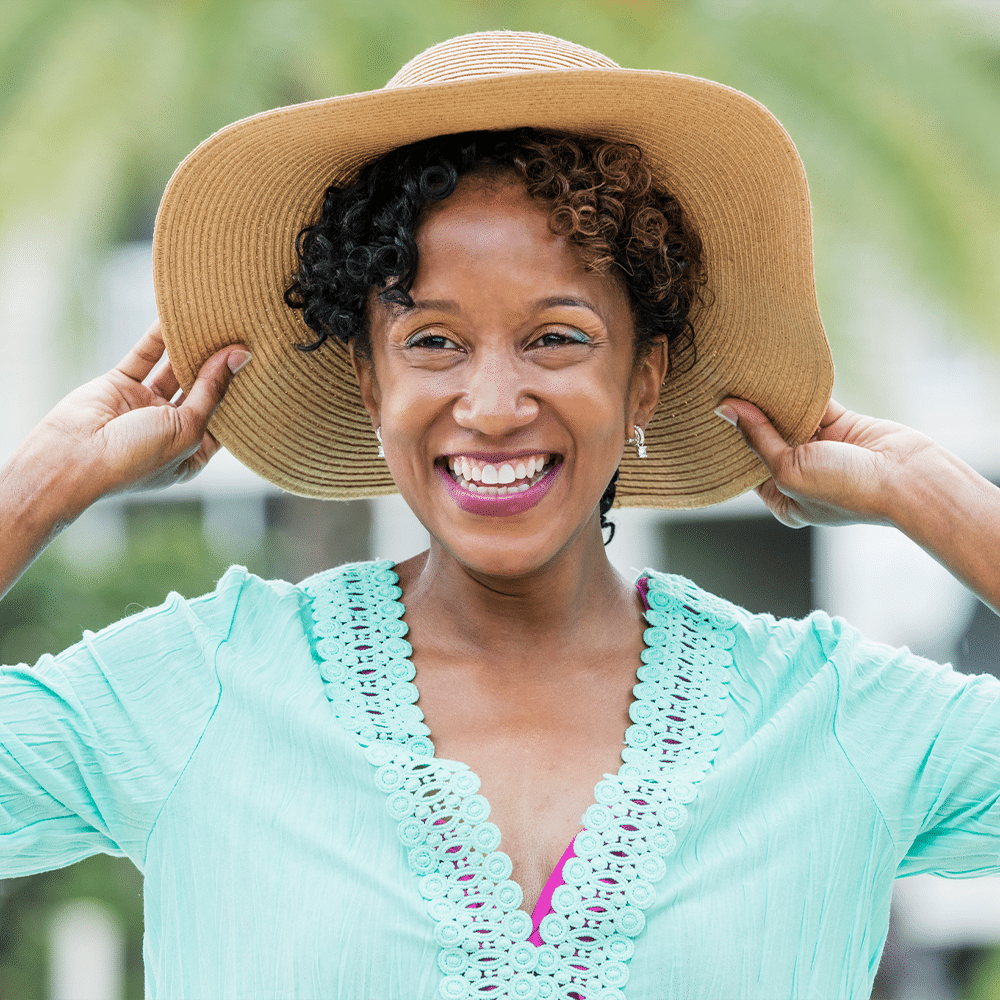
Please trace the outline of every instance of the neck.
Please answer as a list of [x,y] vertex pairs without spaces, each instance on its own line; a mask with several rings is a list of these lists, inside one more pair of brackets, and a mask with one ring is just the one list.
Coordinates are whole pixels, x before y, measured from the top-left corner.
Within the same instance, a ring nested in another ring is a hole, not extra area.
[[522,576],[496,577],[461,563],[434,541],[428,551],[397,567],[407,606],[407,619],[421,648],[437,647],[511,670],[528,669],[537,672],[548,664],[559,670],[568,650],[581,647],[598,649],[610,639],[621,642],[622,629],[642,620],[636,590],[620,577],[608,561],[596,519],[592,530],[583,531],[576,541],[543,566]]

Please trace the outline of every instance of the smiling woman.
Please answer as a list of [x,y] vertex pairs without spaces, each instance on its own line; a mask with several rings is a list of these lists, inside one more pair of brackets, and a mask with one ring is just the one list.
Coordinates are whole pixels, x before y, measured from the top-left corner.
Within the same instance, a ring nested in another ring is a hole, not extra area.
[[851,413],[829,400],[832,370],[813,290],[807,189],[794,146],[765,108],[717,83],[655,71],[622,70],[602,55],[550,37],[503,32],[452,39],[416,57],[381,91],[281,109],[236,124],[207,140],[179,168],[162,201],[154,252],[161,319],[117,368],[62,401],[0,473],[0,577],[8,587],[52,535],[101,495],[192,476],[222,443],[286,490],[339,499],[399,491],[430,533],[430,549],[408,561],[349,564],[290,585],[232,569],[209,596],[168,601],[40,662],[0,672],[0,874],[25,874],[101,851],[129,855],[144,872],[148,996],[607,1000],[753,996],[867,998],[885,937],[892,880],[898,874],[1000,872],[1000,686],[872,643],[819,612],[800,622],[753,615],[655,569],[624,581],[607,561],[601,530],[612,502],[663,507],[703,506],[754,487],[785,524],[893,523],[931,551],[995,609],[1000,608],[1000,490],[916,431]]
[[[518,423],[538,434],[537,413],[517,400],[493,398],[504,390],[529,400],[524,371],[504,371],[506,355],[520,355],[536,369],[551,371],[606,355],[632,356],[630,385],[620,385],[624,405],[640,370],[660,384],[664,348],[690,338],[690,312],[703,282],[700,240],[686,225],[677,200],[654,186],[651,172],[636,146],[519,130],[512,132],[476,132],[435,138],[396,150],[366,166],[355,183],[327,190],[321,219],[300,234],[300,272],[284,298],[318,335],[311,351],[331,335],[340,337],[364,365],[356,366],[367,409],[380,429],[378,406],[370,391],[373,357],[370,326],[406,332],[402,341],[408,364],[452,373],[435,381],[438,393],[457,392],[459,378],[485,378],[485,385],[465,386],[462,394],[482,407],[520,408],[520,414],[498,412],[492,417],[494,438],[503,438]],[[503,516],[526,512],[545,496],[565,456],[511,440],[505,452],[463,456],[484,466],[459,479],[462,454],[438,458],[446,480],[464,487],[450,494],[464,511]],[[464,298],[413,298],[414,283],[445,280],[462,290]],[[519,344],[472,345],[466,338],[475,328],[511,331]],[[532,483],[513,484],[531,476],[515,459],[545,455],[546,474]],[[617,470],[602,492],[601,527],[614,528],[604,517],[614,500]],[[619,417],[623,430],[646,424],[652,409]],[[623,382],[606,370],[596,377],[600,388]],[[428,351],[444,349],[452,355],[432,359]],[[448,315],[447,322],[434,324],[434,311]],[[389,357],[399,349],[390,337]]]

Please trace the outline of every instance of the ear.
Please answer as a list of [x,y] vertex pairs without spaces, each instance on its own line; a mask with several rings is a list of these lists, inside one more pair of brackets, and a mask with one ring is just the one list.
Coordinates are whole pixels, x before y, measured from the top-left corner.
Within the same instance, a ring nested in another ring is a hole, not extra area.
[[379,427],[381,423],[380,413],[381,399],[381,393],[372,358],[367,354],[357,350],[355,341],[353,338],[348,345],[352,363],[360,391],[362,402],[372,421],[373,428]]
[[645,428],[654,413],[659,400],[661,387],[668,370],[669,358],[666,338],[661,338],[653,343],[638,362],[632,376],[629,398],[628,428],[635,424]]

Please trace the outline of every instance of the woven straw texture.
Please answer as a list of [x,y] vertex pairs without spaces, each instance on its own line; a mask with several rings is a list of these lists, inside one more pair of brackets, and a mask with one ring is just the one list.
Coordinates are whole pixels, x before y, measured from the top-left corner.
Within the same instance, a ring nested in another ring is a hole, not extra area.
[[220,441],[250,468],[291,493],[344,500],[396,492],[363,407],[346,348],[329,342],[311,356],[294,349],[313,335],[281,299],[295,269],[294,237],[318,216],[324,189],[354,178],[361,165],[393,148],[437,134],[525,126],[638,144],[660,182],[678,199],[703,240],[711,300],[694,318],[696,361],[678,359],[663,388],[660,406],[645,432],[650,456],[641,462],[626,448],[618,488],[619,505],[694,508],[728,499],[763,481],[767,474],[736,432],[712,412],[728,394],[748,399],[763,408],[789,443],[801,443],[813,434],[830,398],[834,370],[815,299],[811,215],[806,178],[795,147],[774,116],[750,97],[715,82],[665,72],[621,69],[598,53],[549,36],[511,32],[490,32],[448,40],[413,59],[381,90],[276,109],[230,125],[203,142],[179,167],[163,195],[154,238],[154,282],[167,347],[181,385],[189,389],[203,360],[229,343],[243,342],[255,358],[233,383],[210,428]]

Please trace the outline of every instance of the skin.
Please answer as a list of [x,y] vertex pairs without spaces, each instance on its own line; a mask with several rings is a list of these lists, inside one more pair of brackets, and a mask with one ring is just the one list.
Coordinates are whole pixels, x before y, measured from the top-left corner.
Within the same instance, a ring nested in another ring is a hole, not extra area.
[[[464,182],[449,199],[429,209],[417,233],[420,263],[412,295],[424,308],[391,310],[371,300],[372,362],[356,357],[356,371],[373,424],[381,428],[387,461],[400,490],[432,535],[429,551],[399,566],[423,710],[440,756],[465,761],[479,774],[529,909],[574,833],[600,776],[617,768],[644,624],[635,590],[615,574],[604,553],[596,507],[634,422],[644,427],[654,409],[667,361],[662,345],[633,366],[631,316],[618,278],[586,273],[569,245],[549,232],[544,215],[517,186],[502,179]],[[189,397],[178,400],[169,364],[144,387],[163,349],[156,326],[116,369],[66,397],[0,471],[0,588],[8,588],[49,539],[101,495],[189,478],[218,447],[205,428],[246,351],[234,345],[207,360]],[[790,449],[752,402],[727,399],[721,408],[773,474],[758,492],[779,519],[792,524],[893,523],[937,557],[994,609],[1000,608],[1000,490],[915,430],[851,413],[833,402],[812,441]],[[452,501],[435,467],[444,455],[501,455],[534,451],[559,454],[562,464],[552,488],[535,507],[509,518],[467,514]]]

